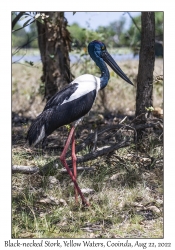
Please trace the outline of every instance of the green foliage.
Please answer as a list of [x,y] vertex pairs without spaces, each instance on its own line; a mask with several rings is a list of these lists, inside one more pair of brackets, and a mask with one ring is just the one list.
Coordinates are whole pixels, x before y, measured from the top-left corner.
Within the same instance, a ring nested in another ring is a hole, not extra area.
[[[35,19],[39,20],[36,18],[35,11],[33,14],[29,13],[26,12],[15,25],[13,29],[14,30],[12,34],[12,47],[21,47],[34,48],[38,48],[37,33],[36,25],[35,20]],[[12,14],[12,20],[14,19],[17,14],[14,11]],[[19,23],[19,21],[23,21],[21,20],[25,21],[23,25],[21,26]],[[28,30],[25,29],[26,26],[28,26]],[[29,26],[27,25],[30,24]],[[25,20],[26,18],[26,22]]]
[[[25,29],[21,29],[17,31],[12,33],[12,47],[18,47],[24,45],[26,43],[27,43],[28,38],[27,35],[27,31],[26,33]],[[16,30],[22,27],[17,23],[14,28],[14,30]]]
[[129,29],[125,32],[121,34],[120,39],[120,43],[130,47],[130,46],[137,45],[140,43],[141,37],[141,32],[140,34],[141,26],[141,16],[138,16],[134,18],[133,19],[136,24],[136,25],[132,22],[131,21],[131,25]]
[[[139,49],[141,37],[141,14],[140,16],[134,17],[128,30],[126,32],[124,29],[125,21],[126,21],[124,17],[123,17],[118,21],[111,22],[109,25],[105,26],[99,26],[96,31],[89,31],[91,30],[81,28],[77,23],[75,23],[68,28],[71,34],[73,41],[73,46],[80,48],[86,45],[92,39],[98,39],[104,41],[107,45],[108,43],[108,47],[130,47],[133,49],[135,53],[137,53]],[[163,38],[163,12],[155,12],[156,34],[156,39],[158,40],[162,40]]]
[[156,33],[155,35],[158,40],[163,40],[163,27],[164,17],[164,13],[162,12],[155,12],[155,20],[156,26],[155,33]]
[[125,18],[123,16],[119,21],[115,21],[110,23],[109,25],[105,27],[101,26],[98,27],[97,32],[99,34],[103,34],[103,37],[105,41],[108,45],[108,47],[114,47],[119,46],[121,45],[120,41],[120,37],[123,31],[125,22]]
[[[21,45],[19,44],[23,44],[27,42],[27,33],[25,29],[19,29],[23,27],[22,26],[18,24],[20,23],[18,22],[17,22],[14,27],[14,30],[18,30],[12,33],[12,45],[13,47],[17,47]],[[12,16],[12,21],[15,17],[16,15],[13,11]]]
[[87,45],[89,42],[89,41],[97,39],[98,40],[105,41],[108,45],[108,47],[116,47],[116,45],[120,45],[119,42],[119,37],[123,30],[125,22],[125,20],[123,17],[121,20],[114,22],[110,23],[108,26],[102,27],[104,26],[99,26],[96,31],[90,30],[83,28],[80,27],[78,23],[73,23],[70,27],[69,25],[68,29],[71,34],[72,39],[73,43],[72,42],[73,47],[77,47],[80,48]]
[[[96,31],[95,31],[80,27],[78,23],[74,23],[70,26],[67,26],[72,38],[72,47],[80,49],[87,46],[90,41],[95,39],[103,41],[108,44],[108,48],[111,47],[128,47],[132,48],[135,53],[137,53],[139,49],[141,37],[141,15],[133,18],[134,22],[131,19],[131,24],[127,31],[124,30],[125,21],[127,20],[123,16],[119,21],[115,21],[106,26],[99,26]],[[36,22],[30,24],[28,30],[22,29],[18,31],[12,33],[12,46],[17,47],[21,46],[30,41],[28,45],[29,48],[38,48],[37,33]],[[156,40],[163,40],[163,12],[155,12],[156,34]],[[47,17],[42,14],[36,14],[36,12],[32,14],[27,12],[20,20],[24,19],[28,17],[32,20],[34,19],[40,21]],[[17,23],[14,29],[18,29],[23,27]],[[12,21],[16,14],[12,12]],[[26,25],[29,23],[27,18],[25,24]]]
[[29,27],[29,31],[27,33],[30,39],[31,40],[32,40],[30,44],[30,47],[33,48],[38,48],[38,41],[37,36],[38,38],[36,23],[32,23]]
[[[134,53],[138,53],[140,47],[141,35],[141,14],[140,16],[134,17],[130,27],[125,33],[121,33],[120,39],[120,43],[124,45],[125,46],[131,47],[134,52]],[[162,41],[163,39],[163,21],[164,15],[163,17],[163,12],[155,12],[155,40]],[[162,56],[163,55],[161,51],[163,49],[158,47],[159,45],[160,44],[156,44],[157,47],[156,48],[155,47],[157,56],[158,54]],[[158,52],[156,51],[159,50]]]
[[[138,44],[140,42],[141,36],[141,16],[140,16],[133,18],[133,19],[136,24],[136,25],[132,22],[132,23],[126,34],[124,42],[128,45]],[[155,36],[158,37],[159,40],[162,40],[163,38],[163,12],[155,12]],[[135,26],[137,25],[137,27]],[[140,28],[140,32],[139,30]]]
[[85,32],[86,30],[81,28],[77,23],[73,23],[69,28],[68,26],[68,29],[71,35],[73,42],[73,46],[74,44],[80,46],[84,45],[86,38],[86,32]]
[[103,40],[103,35],[105,34],[96,33],[98,32],[93,31],[83,28],[80,27],[77,23],[73,23],[72,25],[68,27],[68,29],[71,35],[72,39],[72,46],[74,47],[81,48],[85,46],[89,43],[89,41],[97,39]]

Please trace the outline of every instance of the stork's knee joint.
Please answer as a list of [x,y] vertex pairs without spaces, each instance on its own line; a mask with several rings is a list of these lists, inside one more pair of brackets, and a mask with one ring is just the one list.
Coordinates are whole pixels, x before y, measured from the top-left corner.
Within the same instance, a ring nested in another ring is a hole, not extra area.
[[65,160],[65,156],[63,155],[60,156],[60,161],[61,161]]
[[75,162],[77,159],[77,158],[76,154],[72,154],[72,158]]

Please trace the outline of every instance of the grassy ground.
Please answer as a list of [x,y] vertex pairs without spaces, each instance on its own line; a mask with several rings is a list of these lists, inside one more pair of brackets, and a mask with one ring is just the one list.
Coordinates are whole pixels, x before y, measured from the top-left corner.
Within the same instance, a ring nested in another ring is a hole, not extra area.
[[[51,169],[46,175],[35,174],[31,175],[17,174],[12,174],[12,238],[159,238],[163,237],[163,146],[162,137],[159,129],[147,130],[144,140],[138,149],[134,144],[94,160],[77,165],[85,167],[93,167],[93,170],[78,172],[78,183],[82,189],[90,189],[94,191],[86,195],[91,205],[85,209],[80,203],[75,205],[73,186],[68,176],[59,171],[62,167],[58,159],[61,152],[68,132],[66,127],[59,128],[48,139],[48,145],[43,152],[40,147],[30,149],[25,143],[26,133],[32,119],[36,117],[42,110],[45,104],[42,100],[41,92],[43,87],[40,80],[41,70],[41,64],[33,68],[22,65],[12,65],[12,108],[13,112],[12,127],[12,164],[29,166],[34,165],[41,168],[55,160],[58,166],[57,170]],[[111,80],[104,93],[99,95],[91,113],[79,127],[76,132],[77,146],[81,144],[89,134],[108,125],[118,124],[126,114],[129,118],[124,122],[128,125],[134,114],[136,89],[128,85],[111,73]],[[163,91],[162,82],[155,79],[159,75],[163,75],[162,59],[157,59],[155,67],[154,97],[153,95],[154,107],[162,107],[163,99]],[[123,62],[119,64],[133,82],[136,82],[138,64],[137,60],[129,62]],[[96,70],[91,62],[85,62],[82,66],[72,65],[72,70],[75,76],[90,71],[97,75]],[[118,136],[119,130],[114,134],[110,134],[108,141],[97,140],[97,146],[105,145]],[[86,154],[93,148],[89,146],[77,154],[82,155]],[[123,131],[119,136],[125,136]]]

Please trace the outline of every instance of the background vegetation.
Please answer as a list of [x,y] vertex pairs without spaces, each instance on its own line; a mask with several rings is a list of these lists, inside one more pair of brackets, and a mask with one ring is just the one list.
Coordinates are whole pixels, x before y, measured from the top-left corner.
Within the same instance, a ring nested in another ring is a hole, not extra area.
[[[72,38],[72,45],[73,49],[76,48],[82,49],[84,47],[88,45],[89,41],[94,39],[94,36],[98,40],[105,41],[106,44],[108,44],[108,48],[112,48],[127,47],[131,48],[134,50],[140,46],[141,32],[141,16],[139,16],[132,18],[132,13],[128,15],[130,15],[133,21],[131,23],[130,27],[126,30],[124,29],[125,21],[125,16],[120,19],[120,20],[113,22],[106,26],[100,26],[94,31],[87,28],[82,28],[78,23],[74,23],[68,27]],[[29,48],[38,48],[37,36],[37,31],[35,23],[28,26],[29,30],[22,29],[18,31],[12,33],[12,46],[17,47],[24,46],[26,42],[32,41],[26,45]],[[163,12],[155,12],[156,37],[156,41],[157,40],[161,42],[163,41]],[[18,22],[14,29],[15,30],[22,28]],[[15,14],[13,14],[12,19],[14,18]]]

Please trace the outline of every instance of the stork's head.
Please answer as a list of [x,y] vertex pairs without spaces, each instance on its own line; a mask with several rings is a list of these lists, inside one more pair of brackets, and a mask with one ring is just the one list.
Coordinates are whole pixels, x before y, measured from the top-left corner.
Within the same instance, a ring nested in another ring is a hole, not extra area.
[[107,51],[105,44],[102,42],[97,40],[93,40],[95,41],[90,42],[88,46],[88,50],[89,54],[94,61],[98,64],[101,61],[99,60],[104,60],[113,70],[116,74],[117,74],[124,80],[130,84],[133,85],[133,84],[130,80],[121,69],[117,64],[110,54]]

